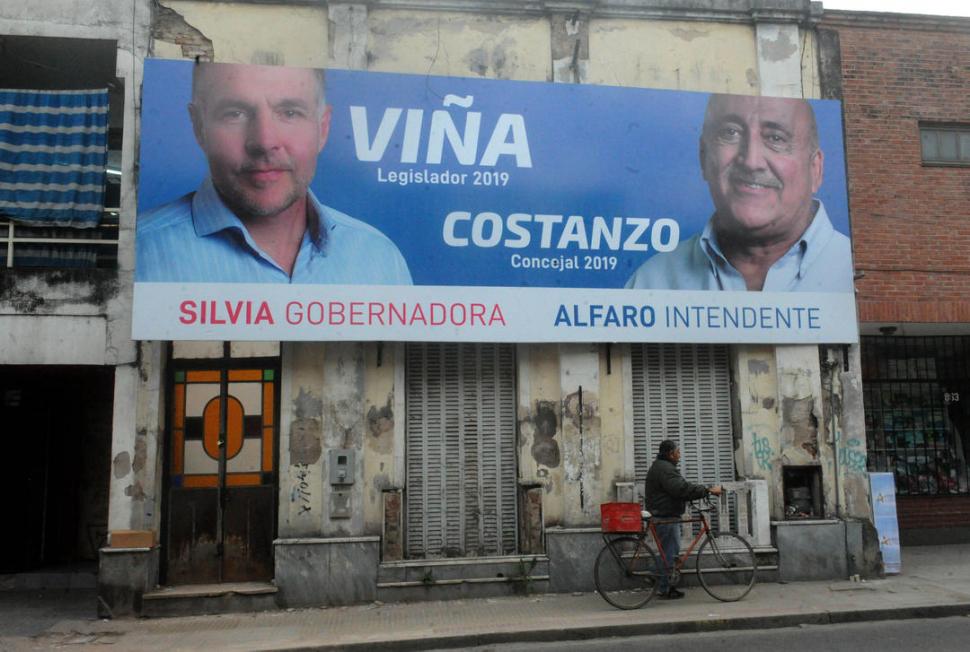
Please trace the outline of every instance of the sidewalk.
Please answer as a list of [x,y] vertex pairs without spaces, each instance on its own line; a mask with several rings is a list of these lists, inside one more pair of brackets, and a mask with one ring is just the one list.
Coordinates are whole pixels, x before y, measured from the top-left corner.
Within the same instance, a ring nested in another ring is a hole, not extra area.
[[64,619],[51,624],[36,636],[0,636],[0,650],[31,650],[67,647],[72,650],[101,649],[110,644],[114,650],[354,650],[413,650],[471,646],[505,642],[572,640],[608,636],[779,627],[809,624],[947,616],[970,613],[970,545],[904,548],[902,575],[869,582],[821,582],[759,584],[739,603],[718,603],[699,588],[690,588],[685,599],[674,602],[654,600],[641,610],[623,612],[612,608],[596,594],[547,594],[525,597],[404,604],[376,604],[348,607],[143,620]]

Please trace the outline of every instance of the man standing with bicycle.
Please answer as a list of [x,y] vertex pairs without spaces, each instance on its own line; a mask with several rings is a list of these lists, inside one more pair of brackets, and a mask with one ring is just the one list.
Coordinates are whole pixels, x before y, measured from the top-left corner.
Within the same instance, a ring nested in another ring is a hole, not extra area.
[[[660,442],[657,457],[648,472],[645,482],[645,507],[654,518],[667,519],[679,519],[685,510],[686,501],[704,498],[710,494],[720,495],[722,490],[719,485],[709,487],[699,484],[691,484],[682,476],[677,467],[681,457],[681,452],[676,442],[669,439]],[[680,544],[680,522],[662,523],[654,522],[662,548],[662,555],[667,566],[660,578],[658,592],[661,598],[670,599],[678,599],[683,597],[684,593],[676,588],[670,586],[668,581],[670,570],[679,554]]]

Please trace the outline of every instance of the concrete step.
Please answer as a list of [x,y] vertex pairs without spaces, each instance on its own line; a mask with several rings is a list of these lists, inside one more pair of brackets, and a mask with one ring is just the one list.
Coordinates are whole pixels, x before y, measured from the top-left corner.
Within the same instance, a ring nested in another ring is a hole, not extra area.
[[276,595],[279,589],[273,584],[266,582],[241,582],[234,583],[187,585],[162,587],[143,595],[141,615],[145,617],[163,617],[264,611],[277,609]]
[[379,600],[387,602],[480,598],[548,592],[549,582],[549,559],[543,555],[516,555],[512,556],[481,558],[459,558],[424,560],[412,560],[381,563],[378,572],[377,596]]

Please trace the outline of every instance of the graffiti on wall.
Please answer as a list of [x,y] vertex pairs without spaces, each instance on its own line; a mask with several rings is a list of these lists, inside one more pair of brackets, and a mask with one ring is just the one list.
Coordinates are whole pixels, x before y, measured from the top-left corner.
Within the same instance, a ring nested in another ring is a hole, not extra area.
[[754,456],[760,470],[769,472],[772,468],[772,460],[774,453],[771,447],[770,440],[766,437],[760,437],[754,434],[753,439],[753,450]]

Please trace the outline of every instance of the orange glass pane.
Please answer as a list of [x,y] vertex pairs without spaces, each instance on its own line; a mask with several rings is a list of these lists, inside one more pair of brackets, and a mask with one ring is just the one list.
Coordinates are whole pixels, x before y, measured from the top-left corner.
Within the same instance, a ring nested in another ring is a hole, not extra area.
[[[227,415],[226,452],[227,458],[232,458],[239,452],[243,443],[243,409],[241,404],[235,397],[229,396],[227,400]],[[219,398],[214,398],[206,406],[203,413],[203,442],[206,453],[214,459],[219,459],[219,449],[218,445],[220,422]]]
[[236,473],[227,475],[227,486],[253,486],[261,484],[261,474],[257,473]]
[[273,382],[263,383],[263,408],[262,413],[264,426],[271,426],[275,424],[274,386]]
[[196,371],[190,371],[186,372],[186,378],[188,382],[220,382],[220,372],[216,370],[211,371],[205,370],[198,370]]
[[183,477],[182,486],[188,488],[199,488],[218,487],[218,475],[187,475]]
[[265,472],[273,472],[273,427],[264,427],[262,441],[262,470]]
[[173,426],[176,428],[184,428],[185,408],[185,386],[182,382],[175,385],[174,398],[174,411]]
[[229,376],[228,377],[230,381],[262,381],[262,370],[259,369],[231,370],[228,372]]

